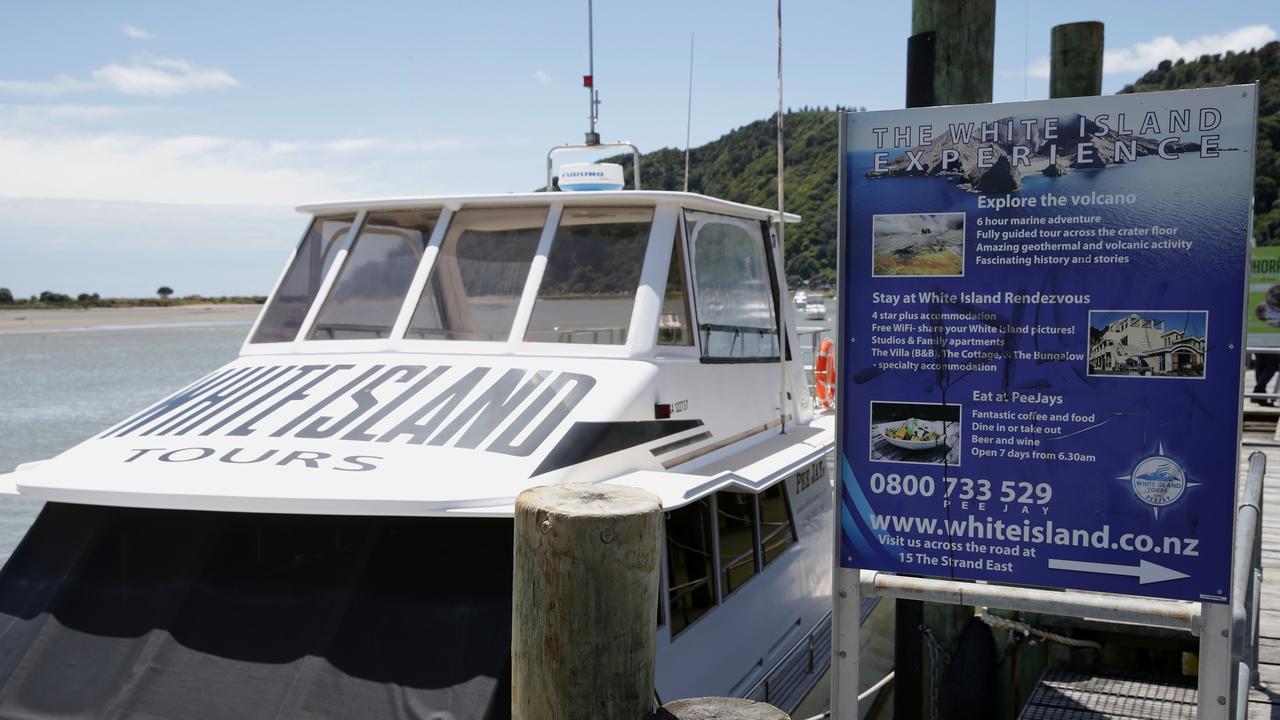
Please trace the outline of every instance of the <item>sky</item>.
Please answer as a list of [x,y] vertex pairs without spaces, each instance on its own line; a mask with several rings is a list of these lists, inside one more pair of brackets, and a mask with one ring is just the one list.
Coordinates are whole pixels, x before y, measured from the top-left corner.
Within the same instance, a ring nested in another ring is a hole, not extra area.
[[[586,1],[498,2],[271,3],[222,0],[216,3],[116,2],[10,3],[0,31],[0,199],[0,284],[22,297],[44,291],[142,297],[167,284],[180,295],[267,294],[306,224],[292,207],[314,201],[389,196],[526,191],[542,185],[548,148],[583,139],[588,114]],[[769,0],[643,1],[595,0],[595,76],[601,100],[599,131],[605,141],[629,139],[645,150],[684,146],[691,38],[694,44],[691,143],[696,146],[772,113],[776,106],[775,1]],[[1050,27],[1065,22],[1100,20],[1107,26],[1103,92],[1112,93],[1164,59],[1251,48],[1278,38],[1280,19],[1274,0],[1226,0],[1211,4],[1188,0],[998,0],[994,79],[995,102],[1047,98]],[[909,0],[783,0],[785,104],[789,107],[841,105],[893,110],[904,104],[906,40],[911,31]]]

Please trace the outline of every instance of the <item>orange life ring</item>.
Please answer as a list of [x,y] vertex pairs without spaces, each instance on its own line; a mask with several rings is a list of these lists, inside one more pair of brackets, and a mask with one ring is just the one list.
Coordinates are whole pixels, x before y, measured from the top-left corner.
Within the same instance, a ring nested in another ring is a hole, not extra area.
[[820,345],[820,349],[815,362],[815,385],[818,408],[828,409],[834,407],[836,392],[836,366],[834,354],[834,342],[829,338],[824,338]]

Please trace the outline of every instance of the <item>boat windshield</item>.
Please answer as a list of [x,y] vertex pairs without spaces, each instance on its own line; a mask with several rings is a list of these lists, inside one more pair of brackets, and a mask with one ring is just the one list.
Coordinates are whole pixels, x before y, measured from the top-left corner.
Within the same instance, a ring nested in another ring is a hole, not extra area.
[[463,209],[454,215],[408,328],[407,338],[496,341],[508,339],[548,212],[546,207],[525,208]]
[[[356,216],[314,219],[252,338],[252,343],[373,339],[446,340],[504,342],[513,337],[532,343],[564,343],[620,346],[627,343],[655,212],[654,206],[610,205],[570,205],[553,214],[549,205],[507,207],[464,207],[444,217],[439,209],[373,210],[353,233]],[[684,297],[684,254],[672,263],[679,276],[668,292],[660,327],[665,344],[691,344],[688,299]],[[548,217],[556,224],[548,238]]]
[[619,345],[626,342],[654,210],[643,207],[570,207],[563,210],[549,254],[537,298],[525,336],[525,341]]
[[317,297],[320,287],[354,222],[354,215],[341,217],[314,218],[270,304],[264,312],[258,326],[251,339],[252,343],[286,342],[294,340],[310,307]]
[[354,242],[309,334],[307,339],[343,339],[384,338],[389,336],[438,218],[438,212],[405,211],[369,215]]

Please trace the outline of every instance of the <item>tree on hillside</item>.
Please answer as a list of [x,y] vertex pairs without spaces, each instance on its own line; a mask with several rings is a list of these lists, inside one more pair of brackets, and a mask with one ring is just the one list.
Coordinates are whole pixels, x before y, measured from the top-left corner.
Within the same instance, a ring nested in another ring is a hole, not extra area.
[[1250,52],[1204,55],[1193,61],[1164,61],[1133,84],[1119,91],[1125,93],[1231,85],[1259,82],[1258,127],[1254,186],[1255,237],[1261,245],[1280,245],[1280,41],[1274,41]]
[[0,287],[0,304],[11,304],[15,301],[13,295],[10,289],[5,287]]
[[173,289],[167,286],[162,286],[156,290],[156,294],[162,299],[167,299],[174,293]]

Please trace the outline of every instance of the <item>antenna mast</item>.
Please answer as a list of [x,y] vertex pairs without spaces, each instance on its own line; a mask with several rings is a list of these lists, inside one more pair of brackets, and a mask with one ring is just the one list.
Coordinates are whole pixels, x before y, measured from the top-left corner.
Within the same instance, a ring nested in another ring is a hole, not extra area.
[[596,129],[598,118],[599,95],[594,86],[594,61],[593,38],[593,15],[592,0],[588,0],[588,33],[589,55],[589,73],[583,77],[584,87],[588,88],[589,100],[589,114],[590,128],[585,137],[585,145],[592,146],[600,144],[600,137]]
[[782,0],[777,0],[777,98],[778,102],[777,115],[777,179],[778,211],[776,261],[778,295],[777,302],[778,324],[779,362],[781,372],[780,399],[780,432],[786,434],[787,370],[786,355],[787,341],[784,306],[785,282],[785,212],[784,208],[783,91]]
[[685,167],[684,178],[684,184],[683,188],[684,192],[688,192],[689,188],[690,162],[690,145],[691,113],[693,82],[694,40],[694,35],[691,33],[690,44],[689,74],[686,137]]

